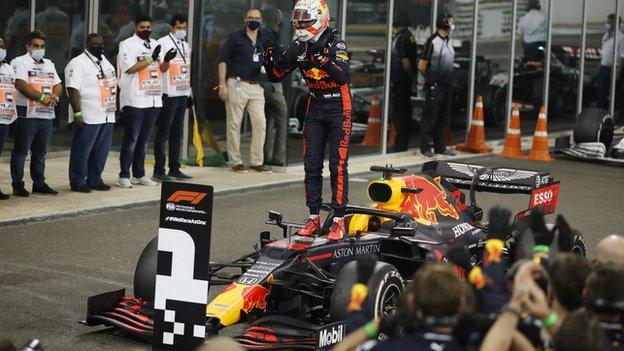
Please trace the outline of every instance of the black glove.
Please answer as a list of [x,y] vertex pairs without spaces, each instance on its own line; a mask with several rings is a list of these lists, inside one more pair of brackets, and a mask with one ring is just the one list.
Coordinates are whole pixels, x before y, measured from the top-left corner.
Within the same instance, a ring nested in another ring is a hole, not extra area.
[[446,254],[447,259],[451,262],[460,267],[464,270],[466,277],[472,269],[472,266],[469,259],[469,254],[465,246],[459,244],[455,244],[448,247]]
[[169,62],[174,58],[175,58],[177,54],[177,50],[174,48],[172,48],[165,54],[164,59],[165,62]]
[[558,230],[559,235],[558,238],[558,246],[560,252],[570,252],[572,249],[574,241],[574,234],[571,227],[561,214],[557,216],[556,223],[556,227]]
[[262,61],[265,65],[269,65],[273,63],[274,59],[273,54],[273,50],[275,50],[275,46],[268,46],[264,43],[264,51],[262,51]]
[[187,108],[193,107],[194,105],[194,100],[190,95],[187,99]]
[[542,210],[538,208],[534,208],[531,212],[529,216],[529,226],[533,234],[534,240],[535,245],[541,245],[550,246],[553,240],[554,236],[554,230],[548,230],[544,220],[544,214]]
[[161,45],[157,45],[153,51],[151,56],[153,60],[153,61],[157,61],[159,57],[161,50]]
[[307,53],[307,50],[308,46],[307,42],[302,42],[298,39],[297,39],[290,45],[292,46],[294,50],[294,54],[298,57],[302,56]]
[[488,220],[489,221],[488,228],[489,230],[488,235],[488,239],[495,239],[506,240],[510,235],[513,229],[513,227],[510,223],[511,212],[507,209],[496,206],[489,211],[489,215]]

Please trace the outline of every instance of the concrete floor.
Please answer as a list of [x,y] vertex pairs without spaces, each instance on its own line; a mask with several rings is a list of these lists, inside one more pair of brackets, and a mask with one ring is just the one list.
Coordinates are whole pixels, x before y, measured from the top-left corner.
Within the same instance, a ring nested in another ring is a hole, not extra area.
[[[151,346],[105,330],[87,328],[77,323],[85,317],[87,296],[124,287],[131,288],[135,264],[143,247],[157,233],[158,211],[157,206],[148,206],[16,226],[0,228],[0,338],[8,337],[19,344],[30,338],[40,338],[47,350],[149,350]],[[562,182],[558,211],[564,214],[572,226],[583,232],[590,252],[601,238],[609,234],[624,232],[624,226],[619,215],[624,194],[624,169],[598,165],[559,160],[553,163],[539,163],[490,157],[477,160],[478,164],[535,169],[547,169]],[[216,197],[213,218],[212,260],[222,260],[246,253],[258,240],[258,233],[263,230],[276,230],[263,224],[267,210],[281,210],[286,218],[302,218],[306,217],[302,185]],[[518,211],[527,207],[529,196],[513,195],[478,194],[479,202],[486,210],[497,203]],[[368,176],[358,176],[351,179],[350,203],[366,204],[364,189]],[[225,331],[230,335],[236,332],[235,328]]]

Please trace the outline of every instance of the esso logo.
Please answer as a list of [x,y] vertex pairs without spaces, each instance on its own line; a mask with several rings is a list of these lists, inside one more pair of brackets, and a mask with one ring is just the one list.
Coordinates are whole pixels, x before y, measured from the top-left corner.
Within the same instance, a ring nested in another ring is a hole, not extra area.
[[552,190],[547,190],[549,191],[542,192],[535,195],[533,201],[533,206],[536,206],[544,204],[549,202],[553,200],[554,194]]

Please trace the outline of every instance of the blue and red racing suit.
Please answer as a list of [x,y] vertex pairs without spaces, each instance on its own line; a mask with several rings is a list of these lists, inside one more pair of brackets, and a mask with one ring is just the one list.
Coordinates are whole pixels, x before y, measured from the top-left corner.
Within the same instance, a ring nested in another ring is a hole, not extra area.
[[335,30],[327,28],[316,42],[302,42],[296,39],[278,59],[274,59],[273,46],[265,42],[264,65],[268,78],[276,83],[298,67],[310,90],[303,130],[303,155],[305,174],[305,190],[306,202],[311,214],[318,214],[322,203],[322,175],[326,144],[329,140],[329,155],[332,195],[332,207],[337,217],[342,217],[348,200],[348,149],[352,123],[351,116],[352,108],[349,84],[349,58],[346,45],[337,35]]

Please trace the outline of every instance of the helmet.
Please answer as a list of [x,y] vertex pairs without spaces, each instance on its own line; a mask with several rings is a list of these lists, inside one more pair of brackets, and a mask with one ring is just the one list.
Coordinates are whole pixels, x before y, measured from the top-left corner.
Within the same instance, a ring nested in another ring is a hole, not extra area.
[[450,22],[449,24],[450,18],[454,17],[451,14],[444,12],[438,15],[436,22],[436,28],[441,28],[447,30],[451,29],[450,28]]
[[298,0],[293,10],[291,19],[295,32],[297,38],[302,41],[308,41],[324,31],[325,29],[329,27],[329,10],[325,0]]

